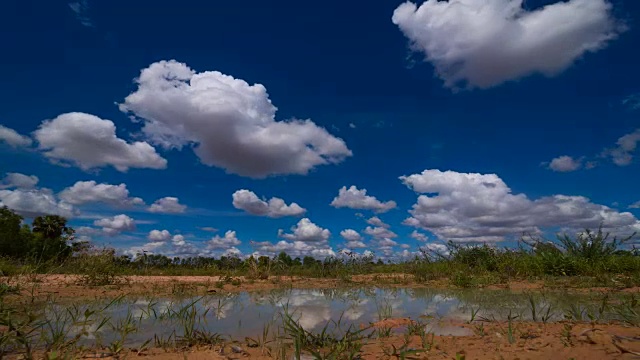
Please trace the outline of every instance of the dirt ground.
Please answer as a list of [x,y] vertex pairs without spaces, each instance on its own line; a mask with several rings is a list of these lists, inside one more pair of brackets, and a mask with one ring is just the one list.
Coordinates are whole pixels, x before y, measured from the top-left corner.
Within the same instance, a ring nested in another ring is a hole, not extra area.
[[[514,338],[510,342],[507,333],[507,324],[487,323],[484,329],[484,335],[480,335],[474,325],[464,324],[454,325],[471,329],[475,335],[467,336],[436,336],[429,340],[431,348],[422,352],[409,355],[405,359],[453,359],[530,360],[563,360],[638,359],[640,355],[640,329],[625,327],[618,325],[599,325],[593,326],[586,324],[572,326],[568,323],[541,324],[537,323],[515,323]],[[129,358],[143,358],[163,360],[178,359],[202,360],[207,359],[276,359],[275,354],[270,354],[267,349],[251,348],[242,343],[236,343],[223,346],[178,350],[153,349],[140,353],[132,351],[123,355]],[[400,356],[393,356],[393,344],[399,349],[405,341],[403,336],[394,336],[380,340],[370,340],[363,348],[362,359],[400,359]],[[412,336],[409,347],[415,349],[424,349],[418,336]],[[85,353],[82,358],[107,358],[100,353]],[[384,326],[407,324],[403,319],[393,319]],[[290,349],[286,359],[295,359]],[[314,359],[308,355],[302,355],[301,360]]]
[[[309,288],[332,288],[348,286],[379,286],[392,287],[435,288],[440,289],[452,287],[446,279],[427,282],[416,283],[411,275],[399,274],[373,274],[353,276],[350,281],[338,279],[326,279],[295,277],[289,276],[271,277],[266,280],[255,280],[247,279],[241,276],[233,278],[235,282],[221,283],[221,276],[132,276],[122,277],[119,284],[100,286],[88,286],[81,284],[80,277],[76,275],[39,275],[21,276],[0,278],[0,282],[19,285],[23,295],[47,296],[51,295],[60,300],[69,299],[88,299],[119,296],[120,295],[139,295],[152,294],[158,297],[176,295],[201,295],[209,293],[251,291],[290,288],[304,289]],[[512,291],[524,291],[548,289],[543,281],[515,281],[504,284],[487,286],[486,289],[508,289]],[[611,289],[590,288],[570,289],[578,292],[597,291],[611,291]],[[636,287],[614,291],[621,292],[636,293],[640,292],[640,288]]]

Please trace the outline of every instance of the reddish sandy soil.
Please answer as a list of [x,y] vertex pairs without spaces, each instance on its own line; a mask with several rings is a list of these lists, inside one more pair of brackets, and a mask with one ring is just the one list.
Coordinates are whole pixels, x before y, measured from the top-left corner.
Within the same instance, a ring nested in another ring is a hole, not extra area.
[[[265,290],[281,288],[331,288],[345,286],[374,286],[448,288],[452,287],[446,279],[420,283],[416,283],[411,275],[399,274],[354,275],[349,283],[338,279],[325,279],[281,276],[283,277],[272,277],[267,280],[250,280],[240,276],[233,279],[239,280],[239,284],[225,283],[222,288],[217,284],[222,278],[218,276],[129,276],[121,278],[119,284],[93,287],[81,284],[79,275],[47,275],[7,277],[0,277],[0,282],[19,284],[23,295],[32,294],[39,296],[53,295],[58,299],[74,299],[104,297],[113,297],[125,294],[129,295],[146,294],[152,293],[156,296],[162,296],[184,294],[194,295],[217,292],[231,292]],[[509,289],[513,291],[541,290],[546,288],[544,282],[515,281],[505,284],[488,286],[487,289]],[[572,291],[611,291],[611,289],[581,288]],[[640,293],[639,287],[615,291]]]
[[[640,354],[640,329],[624,327],[619,325],[597,325],[593,327],[587,324],[571,326],[567,323],[542,324],[532,323],[515,323],[514,342],[510,342],[507,335],[507,324],[487,323],[484,329],[485,334],[481,337],[474,325],[458,324],[472,330],[475,335],[458,337],[448,336],[434,336],[431,349],[412,355],[406,359],[489,359],[538,360],[557,359],[562,360],[637,359]],[[240,342],[233,345],[241,352],[233,352],[231,345],[166,351],[159,349],[152,349],[139,353],[131,351],[124,354],[127,358],[170,359],[276,359],[275,355],[257,348],[250,348]],[[363,348],[362,359],[400,359],[392,354],[392,346],[401,347],[405,341],[402,335],[379,340],[370,340]],[[410,340],[410,347],[416,349],[422,348],[420,338],[414,335]],[[85,353],[82,358],[112,358],[101,353]],[[403,319],[386,320],[385,326],[407,324]],[[293,359],[290,349],[286,359]],[[307,355],[301,359],[313,359]]]

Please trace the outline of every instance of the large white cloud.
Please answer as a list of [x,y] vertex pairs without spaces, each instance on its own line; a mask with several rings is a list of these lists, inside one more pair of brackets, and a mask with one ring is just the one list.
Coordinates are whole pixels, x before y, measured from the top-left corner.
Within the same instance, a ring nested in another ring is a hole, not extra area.
[[149,212],[157,213],[176,214],[185,212],[187,207],[184,205],[179,203],[179,199],[175,197],[165,197],[155,201],[148,209]]
[[94,221],[94,225],[101,227],[103,232],[108,235],[113,236],[126,231],[132,231],[136,229],[136,225],[134,219],[124,214],[120,214],[112,217],[99,219]]
[[296,203],[286,204],[284,200],[276,197],[274,197],[267,201],[259,198],[256,194],[249,190],[241,189],[232,194],[234,208],[243,210],[248,213],[254,215],[276,218],[287,216],[302,216],[307,210],[301,207]]
[[0,183],[0,189],[14,188],[23,189],[32,189],[36,186],[39,181],[39,177],[32,175],[27,175],[19,173],[7,173],[4,179]]
[[528,10],[523,7],[523,0],[452,0],[448,1],[428,0],[419,5],[407,1],[395,9],[392,20],[409,40],[413,49],[422,52],[448,87],[468,86],[486,88],[535,73],[553,76],[569,67],[584,54],[602,49],[624,29],[612,16],[610,3],[605,0],[573,0],[557,2],[538,9]]
[[127,97],[121,106],[121,110],[132,113],[144,121],[143,133],[154,143],[167,148],[181,148],[192,143],[196,154],[204,164],[223,168],[228,172],[256,178],[282,174],[305,174],[318,165],[339,163],[352,154],[342,139],[335,137],[309,120],[275,121],[276,107],[272,105],[264,86],[260,84],[250,85],[244,81],[216,71],[197,73],[185,64],[172,60],[153,63],[143,71],[137,79],[138,89]]
[[126,207],[136,205],[143,205],[144,201],[140,198],[136,197],[130,197],[126,184],[122,183],[118,185],[106,184],[103,183],[99,184],[94,181],[78,181],[72,186],[66,188],[57,195],[63,200],[71,204],[80,205],[91,203],[103,203],[118,207]]
[[580,230],[587,228],[596,229],[601,223],[606,230],[621,234],[640,230],[640,222],[630,212],[619,212],[603,205],[594,204],[584,197],[580,196],[552,195],[533,200],[522,194],[512,194],[511,190],[496,174],[461,173],[452,171],[426,170],[421,173],[400,178],[407,186],[419,193],[425,193],[431,195],[420,195],[410,211],[411,217],[405,220],[406,224],[431,231],[441,239],[462,242],[495,242],[504,240],[507,236],[518,236],[525,232],[537,233],[546,228],[558,228]]
[[105,120],[90,114],[76,112],[62,114],[52,120],[44,121],[33,134],[39,143],[39,148],[47,158],[56,163],[72,164],[84,170],[107,166],[112,166],[123,173],[130,168],[143,168],[162,169],[166,168],[167,161],[159,155],[153,147],[147,143],[140,141],[129,143],[122,139],[117,137],[115,124],[109,120]]
[[32,140],[28,137],[22,135],[10,128],[4,126],[0,124],[0,142],[4,142],[11,146],[15,148],[20,147],[27,147],[32,144]]
[[0,190],[0,207],[6,206],[23,216],[31,218],[44,215],[60,215],[68,218],[73,216],[77,213],[73,206],[63,201],[59,201],[50,189],[42,189],[30,189]]
[[339,191],[338,196],[334,198],[330,205],[337,208],[347,207],[353,209],[370,210],[375,212],[382,213],[393,209],[397,206],[395,201],[380,202],[376,197],[368,195],[366,189],[359,190],[357,187],[352,185],[348,189],[344,185]]
[[223,237],[217,235],[207,242],[208,249],[227,249],[241,244],[241,241],[237,237],[235,231],[227,231]]

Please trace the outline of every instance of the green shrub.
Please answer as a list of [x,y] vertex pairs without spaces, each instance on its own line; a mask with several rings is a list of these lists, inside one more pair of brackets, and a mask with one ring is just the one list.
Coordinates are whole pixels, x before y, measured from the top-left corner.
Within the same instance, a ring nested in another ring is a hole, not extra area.
[[612,255],[618,251],[620,246],[633,238],[635,233],[628,237],[620,239],[615,238],[608,240],[610,234],[602,231],[601,225],[596,233],[588,229],[583,232],[578,234],[575,238],[572,238],[566,233],[561,236],[558,236],[558,240],[568,256],[592,260],[599,260]]
[[99,286],[115,284],[120,284],[124,282],[124,278],[119,273],[119,265],[115,255],[115,250],[107,248],[99,249],[93,249],[91,248],[78,254],[74,259],[72,263],[77,272],[81,275],[79,282],[83,285],[90,286]]
[[19,268],[14,262],[9,259],[1,257],[0,258],[0,276],[8,276],[17,275],[19,272]]

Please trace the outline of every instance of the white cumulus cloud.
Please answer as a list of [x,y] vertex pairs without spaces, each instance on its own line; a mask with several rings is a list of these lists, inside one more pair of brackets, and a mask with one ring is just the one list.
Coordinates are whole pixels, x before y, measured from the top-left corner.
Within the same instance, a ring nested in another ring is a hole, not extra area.
[[362,236],[355,230],[351,229],[345,229],[340,232],[340,234],[345,240],[350,241],[358,241],[362,240]]
[[364,233],[377,239],[390,238],[396,238],[397,234],[390,230],[386,227],[373,227],[367,226],[364,231]]
[[208,249],[227,249],[241,244],[241,241],[237,237],[235,231],[227,231],[223,237],[217,235],[207,242]]
[[346,240],[345,247],[349,249],[363,248],[367,247],[362,240],[363,240],[362,236],[356,231],[352,229],[345,229],[340,232],[340,235]]
[[149,212],[156,213],[176,214],[185,212],[187,207],[184,205],[179,203],[179,199],[175,197],[165,197],[155,201],[148,209]]
[[117,137],[115,124],[109,120],[105,120],[90,114],[76,112],[62,114],[52,120],[44,121],[34,133],[34,136],[39,143],[39,148],[45,156],[55,163],[75,165],[84,170],[107,166],[112,166],[123,173],[130,168],[141,168],[162,169],[166,168],[167,161],[159,155],[153,147],[147,143],[141,141],[130,143]]
[[171,237],[171,233],[167,230],[159,230],[155,229],[150,231],[147,237],[151,242],[167,242]]
[[378,227],[389,228],[390,226],[382,221],[379,217],[375,216],[367,220],[367,223],[374,226]]
[[113,236],[126,231],[132,231],[136,229],[135,220],[125,214],[121,214],[116,216],[95,220],[93,224],[96,226],[101,227],[103,232],[108,235]]
[[0,124],[0,142],[4,142],[11,146],[15,148],[22,147],[27,147],[32,144],[32,140],[28,137],[22,135],[10,128],[4,126]]
[[100,184],[95,181],[78,181],[73,185],[64,189],[59,194],[60,199],[74,205],[82,205],[90,203],[103,203],[118,207],[127,207],[135,205],[144,205],[144,201],[140,198],[136,197],[130,197],[126,184],[123,183],[116,185],[101,183]]
[[523,7],[524,0],[453,0],[447,1],[427,0],[419,6],[412,2],[406,2],[398,6],[393,13],[392,20],[409,40],[412,48],[426,55],[426,60],[434,66],[438,76],[444,81],[445,86],[455,88],[461,86],[486,88],[535,73],[554,76],[566,69],[586,53],[601,50],[625,28],[611,16],[612,5],[606,0],[573,0],[557,2],[537,9],[529,10]]
[[31,218],[44,215],[59,215],[67,218],[72,217],[77,213],[73,206],[63,201],[59,201],[55,196],[51,190],[43,188],[44,189],[28,189],[0,190],[0,207],[6,206],[23,216]]
[[283,251],[294,257],[310,256],[318,258],[323,258],[336,255],[333,249],[329,246],[328,241],[331,235],[330,231],[322,228],[313,223],[307,218],[302,218],[296,225],[291,228],[292,233],[286,233],[282,230],[279,230],[278,235],[284,239],[276,243],[266,242],[251,242],[252,246],[258,253],[268,255],[273,255]]
[[289,216],[302,216],[307,210],[301,207],[296,203],[286,204],[284,200],[276,197],[274,197],[267,201],[259,198],[256,194],[248,190],[242,189],[232,193],[233,205],[235,208],[243,210],[249,214],[274,218]]
[[32,175],[27,175],[19,173],[7,173],[5,177],[0,184],[0,189],[14,188],[23,189],[32,189],[36,186],[39,181],[39,177]]
[[279,236],[285,239],[294,241],[309,242],[324,242],[328,240],[331,235],[329,229],[324,229],[318,226],[312,222],[307,218],[302,218],[296,225],[291,228],[292,232],[291,234],[286,234],[283,230],[279,230]]
[[283,240],[274,244],[270,242],[253,242],[252,245],[260,254],[264,254],[270,256],[277,254],[283,251],[293,257],[311,256],[317,258],[324,258],[334,256],[336,255],[335,251],[325,242],[313,243],[302,241],[292,241],[290,242]]
[[347,207],[353,209],[369,210],[380,213],[386,212],[397,207],[395,201],[380,202],[376,197],[368,195],[366,189],[359,190],[357,187],[352,185],[348,190],[344,185],[339,191],[338,196],[334,198],[330,205],[337,208]]
[[196,154],[204,164],[222,168],[231,173],[256,178],[285,174],[305,174],[318,165],[339,163],[352,154],[342,139],[333,136],[310,120],[275,121],[276,107],[271,103],[265,87],[260,84],[251,85],[244,81],[216,71],[197,73],[185,64],[173,60],[157,62],[142,70],[136,81],[138,88],[124,100],[120,110],[133,114],[144,121],[143,132],[150,141],[166,148],[179,148],[191,144]]
[[580,160],[569,156],[560,156],[556,158],[552,159],[552,160],[549,164],[549,169],[558,172],[570,172],[578,170],[582,165]]
[[[616,166],[627,166],[632,163],[640,141],[640,128],[636,130],[620,137],[617,141],[615,147],[606,148],[595,157],[591,157],[591,161],[586,161],[583,168],[588,169],[595,168],[598,164],[597,158],[611,160]],[[585,157],[577,159],[565,155],[553,159],[549,165],[549,168],[555,171],[565,172],[578,170],[581,167]]]
[[410,237],[414,239],[423,242],[425,242],[429,239],[428,238],[425,234],[421,233],[416,230],[412,230],[414,231],[410,234]]
[[462,242],[496,242],[504,240],[508,236],[519,236],[524,232],[539,233],[541,229],[558,227],[566,229],[582,230],[586,228],[596,229],[601,223],[605,230],[621,234],[640,230],[640,222],[630,212],[619,212],[606,206],[592,203],[589,199],[581,196],[554,195],[532,200],[524,194],[513,194],[508,186],[496,174],[461,173],[452,171],[426,170],[419,174],[400,177],[404,184],[415,191],[423,194],[419,195],[416,203],[410,211],[411,217],[405,220],[405,224],[430,231],[441,239]]
[[637,149],[638,142],[640,142],[640,129],[637,129],[633,132],[625,135],[619,138],[616,144],[617,146],[613,148],[607,149],[603,152],[602,156],[610,157],[614,164],[621,166],[626,166],[632,163],[634,157],[634,153]]

